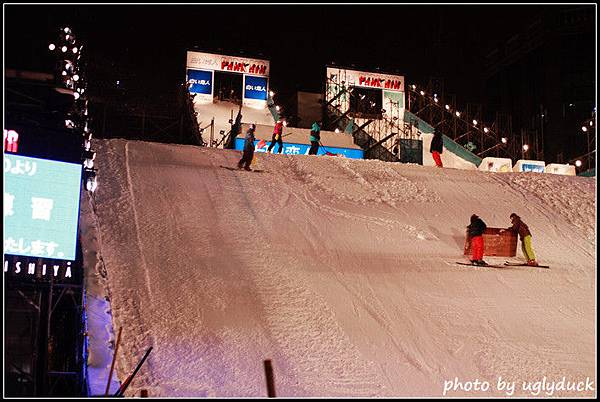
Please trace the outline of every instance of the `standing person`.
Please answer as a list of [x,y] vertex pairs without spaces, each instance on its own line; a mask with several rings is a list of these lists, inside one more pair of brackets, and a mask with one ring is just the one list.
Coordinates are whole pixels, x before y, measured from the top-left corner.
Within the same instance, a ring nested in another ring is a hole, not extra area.
[[241,169],[242,167],[246,170],[250,171],[250,165],[253,159],[255,147],[254,144],[255,138],[254,133],[256,128],[256,124],[251,124],[247,131],[245,138],[243,151],[243,155],[241,159],[238,163],[238,168]]
[[511,213],[510,217],[512,226],[506,229],[501,230],[501,232],[506,230],[519,235],[520,239],[522,243],[522,251],[524,255],[527,260],[527,265],[534,266],[538,266],[535,254],[533,249],[531,240],[532,238],[531,233],[528,227],[521,219],[516,213]]
[[321,121],[315,121],[312,125],[310,138],[311,146],[308,154],[311,155],[316,155],[318,151],[319,147],[320,135],[321,126],[320,128]]
[[280,120],[278,120],[274,128],[274,132],[273,132],[271,144],[269,146],[267,152],[271,152],[275,145],[275,143],[279,143],[279,149],[278,153],[282,153],[283,145],[282,141],[283,129],[283,122]]
[[430,152],[435,162],[437,167],[443,167],[441,159],[441,155],[443,151],[443,140],[442,133],[436,130],[432,139],[430,147]]
[[484,266],[488,264],[483,260],[484,248],[483,234],[487,226],[482,219],[475,214],[473,214],[470,219],[470,223],[467,227],[467,234],[469,239],[471,243],[472,255],[471,263],[474,265]]

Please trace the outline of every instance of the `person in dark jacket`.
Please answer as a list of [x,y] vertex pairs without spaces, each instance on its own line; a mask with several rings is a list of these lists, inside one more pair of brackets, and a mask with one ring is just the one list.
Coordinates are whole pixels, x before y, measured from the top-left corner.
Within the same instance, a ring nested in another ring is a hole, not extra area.
[[283,122],[280,120],[278,120],[274,128],[274,132],[273,132],[271,144],[269,146],[267,152],[271,152],[277,142],[279,144],[279,148],[278,153],[282,153],[283,145],[282,139],[283,131]]
[[256,124],[251,124],[247,131],[244,142],[243,154],[241,159],[238,163],[238,168],[241,169],[242,167],[246,170],[250,171],[250,165],[253,159],[255,147],[254,144],[255,139],[254,132],[255,134]]
[[470,219],[470,223],[467,227],[467,234],[469,238],[471,243],[472,255],[471,263],[474,265],[488,265],[484,260],[483,262],[484,247],[483,234],[487,226],[482,219],[475,214],[473,214]]
[[311,134],[309,138],[311,143],[311,146],[308,154],[311,155],[315,155],[318,153],[320,137],[320,122],[314,122],[312,125],[311,130]]
[[533,248],[531,239],[532,239],[531,233],[528,227],[521,219],[516,213],[511,213],[510,217],[512,226],[504,230],[506,230],[518,235],[522,243],[522,250],[523,254],[527,260],[527,264],[531,266],[538,266]]
[[441,159],[441,155],[443,152],[443,140],[442,133],[436,130],[432,139],[430,147],[430,152],[435,162],[437,167],[443,167]]

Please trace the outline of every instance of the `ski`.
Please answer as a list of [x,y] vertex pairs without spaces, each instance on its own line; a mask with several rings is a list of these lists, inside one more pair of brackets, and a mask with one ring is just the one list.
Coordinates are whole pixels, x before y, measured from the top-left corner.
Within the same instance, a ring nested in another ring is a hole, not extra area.
[[550,268],[549,265],[543,265],[531,266],[526,263],[505,261],[507,262],[504,263],[505,266],[522,266],[534,268],[543,268],[548,269]]
[[468,266],[476,268],[487,268],[485,267],[494,268],[506,268],[506,266],[502,265],[504,266],[490,264],[484,265],[475,265],[471,263],[457,262],[455,262],[456,264]]

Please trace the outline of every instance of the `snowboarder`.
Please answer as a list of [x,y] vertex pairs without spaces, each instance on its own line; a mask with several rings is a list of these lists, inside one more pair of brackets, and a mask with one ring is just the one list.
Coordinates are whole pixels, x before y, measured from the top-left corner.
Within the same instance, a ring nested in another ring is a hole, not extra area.
[[474,265],[484,266],[488,264],[483,260],[484,248],[483,234],[487,226],[482,219],[475,214],[473,214],[470,219],[470,223],[467,227],[467,236],[471,243],[472,255],[472,259],[469,261]]
[[538,266],[535,255],[532,245],[531,239],[532,239],[531,233],[528,227],[521,219],[516,213],[511,213],[510,217],[512,226],[506,229],[502,229],[500,232],[509,231],[513,233],[518,234],[522,243],[522,251],[524,255],[527,260],[527,265],[532,266]]
[[441,159],[441,155],[443,151],[443,140],[442,133],[436,130],[432,139],[430,147],[430,152],[435,162],[437,167],[443,167]]
[[275,125],[271,143],[268,148],[267,152],[271,152],[275,145],[275,143],[279,143],[279,149],[278,153],[282,153],[283,145],[282,141],[283,129],[283,122],[280,120],[278,120]]
[[321,122],[320,121],[318,122],[316,121],[312,123],[310,138],[311,146],[308,154],[311,155],[316,155],[318,151],[319,147],[320,137],[320,132],[321,128],[320,126]]
[[243,151],[243,155],[241,159],[238,163],[238,168],[241,169],[242,167],[246,170],[250,171],[250,165],[253,159],[255,147],[254,144],[255,138],[254,133],[256,128],[256,124],[251,124],[247,131],[245,138]]

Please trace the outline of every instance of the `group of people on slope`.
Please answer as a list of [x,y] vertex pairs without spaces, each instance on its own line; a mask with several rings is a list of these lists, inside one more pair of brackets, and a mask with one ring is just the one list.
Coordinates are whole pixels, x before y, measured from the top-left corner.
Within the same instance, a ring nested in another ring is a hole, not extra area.
[[[484,221],[474,213],[470,219],[470,223],[467,227],[467,235],[471,245],[472,254],[471,263],[476,265],[484,266],[488,264],[483,260],[484,246],[483,235],[487,227]],[[531,233],[528,227],[515,212],[510,214],[511,224],[509,228],[503,229],[499,232],[509,231],[515,234],[518,234],[522,244],[522,250],[523,254],[527,260],[527,265],[534,266],[538,265],[532,245],[532,238]]]
[[[238,168],[240,169],[251,170],[250,166],[254,156],[255,147],[254,143],[256,139],[255,136],[256,124],[251,124],[248,129],[245,136],[242,157],[238,163]],[[310,155],[316,155],[318,152],[320,141],[321,121],[315,121],[312,125],[309,139],[311,143],[311,146],[308,153]],[[267,151],[269,154],[276,144],[279,144],[278,153],[282,153],[283,147],[282,136],[283,138],[283,129],[284,125],[282,120],[278,120],[274,128],[272,139]]]

